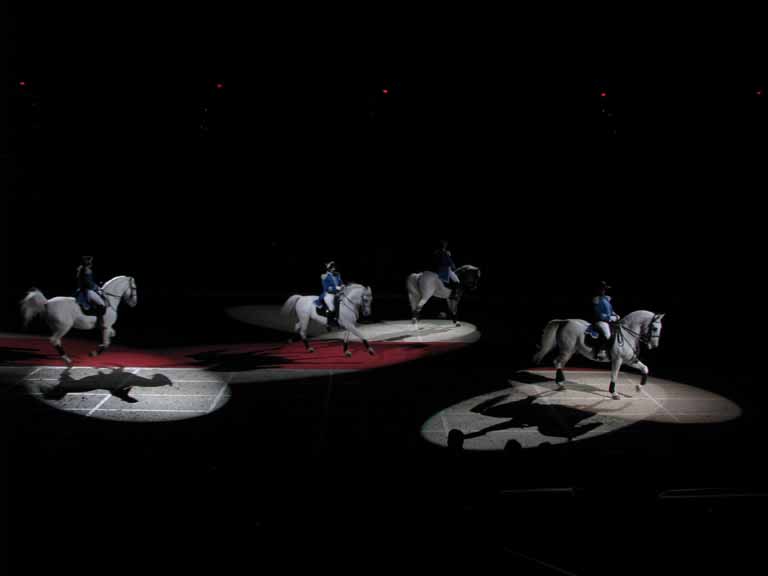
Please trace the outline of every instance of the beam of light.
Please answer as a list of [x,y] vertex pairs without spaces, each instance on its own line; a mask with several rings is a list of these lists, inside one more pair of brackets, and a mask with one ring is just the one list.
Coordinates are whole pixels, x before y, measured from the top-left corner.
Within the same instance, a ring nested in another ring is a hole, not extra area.
[[566,372],[565,390],[557,390],[554,380],[554,370],[533,370],[520,372],[508,381],[510,387],[466,399],[435,414],[424,423],[421,430],[422,438],[432,444],[447,448],[457,444],[470,451],[503,451],[511,444],[529,448],[588,439],[614,432],[639,422],[656,422],[666,424],[709,424],[729,421],[740,417],[742,410],[737,404],[717,394],[679,383],[650,377],[647,384],[638,391],[636,387],[640,380],[639,374],[622,373],[616,385],[620,400],[612,400],[607,392],[610,372],[599,370],[571,370]]

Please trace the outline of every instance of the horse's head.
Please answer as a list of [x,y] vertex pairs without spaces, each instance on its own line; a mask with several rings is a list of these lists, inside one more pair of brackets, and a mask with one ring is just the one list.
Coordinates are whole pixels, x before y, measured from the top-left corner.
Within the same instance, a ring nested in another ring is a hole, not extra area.
[[355,306],[359,307],[361,312],[364,317],[370,316],[371,312],[371,305],[373,297],[371,288],[356,284],[347,287],[345,291],[345,295]]
[[105,295],[119,299],[132,307],[136,306],[138,297],[135,279],[129,276],[118,276],[113,278],[104,284],[103,289]]
[[365,318],[371,315],[372,301],[373,298],[372,293],[372,289],[369,287],[363,287],[361,294],[361,300],[360,305],[362,314]]
[[135,307],[137,303],[138,299],[138,295],[137,290],[135,279],[132,277],[127,277],[128,282],[126,290],[123,293],[122,299],[131,307]]
[[481,274],[480,268],[470,265],[464,265],[457,269],[456,273],[460,281],[462,288],[470,290],[474,290],[478,287]]
[[654,314],[648,325],[647,331],[645,335],[645,340],[649,349],[658,348],[662,329],[662,318],[666,315],[663,313],[661,314]]

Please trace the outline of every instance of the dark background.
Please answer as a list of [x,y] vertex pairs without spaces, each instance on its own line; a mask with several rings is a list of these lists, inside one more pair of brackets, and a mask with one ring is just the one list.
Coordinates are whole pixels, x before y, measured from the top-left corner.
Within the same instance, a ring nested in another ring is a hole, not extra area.
[[[38,515],[68,507],[35,497],[48,489],[47,474],[70,476],[63,486],[77,491],[89,477],[102,475],[114,502],[173,510],[153,530],[133,516],[124,522],[176,545],[202,538],[191,526],[233,525],[248,514],[272,521],[286,550],[295,518],[303,544],[329,525],[348,538],[356,531],[344,522],[363,521],[376,543],[392,530],[422,536],[413,522],[433,513],[455,531],[444,541],[432,532],[423,561],[451,563],[445,542],[480,551],[479,542],[465,539],[468,525],[492,525],[511,539],[518,533],[502,519],[472,516],[463,505],[486,498],[489,487],[552,486],[568,453],[525,461],[526,471],[494,461],[447,463],[417,446],[413,430],[438,408],[502,385],[515,370],[527,367],[543,326],[552,317],[587,317],[594,280],[610,280],[619,314],[642,308],[666,313],[661,349],[648,354],[653,374],[709,389],[737,401],[746,414],[737,427],[663,432],[645,427],[584,449],[564,481],[601,493],[615,476],[638,490],[710,484],[764,489],[750,462],[764,440],[759,329],[763,313],[763,211],[766,106],[765,41],[746,25],[669,19],[670,15],[487,13],[424,9],[419,14],[378,4],[353,14],[278,13],[224,7],[162,11],[131,7],[117,13],[53,14],[15,3],[11,8],[9,137],[2,157],[11,177],[2,208],[2,313],[0,329],[20,331],[16,303],[33,284],[49,296],[71,293],[80,254],[94,253],[99,281],[125,273],[137,277],[141,304],[122,321],[121,343],[146,347],[278,337],[224,320],[226,304],[278,303],[293,292],[315,292],[323,261],[335,258],[345,279],[373,285],[376,318],[405,318],[404,277],[426,266],[439,238],[448,237],[456,261],[482,267],[482,287],[462,303],[462,316],[478,325],[485,338],[468,353],[350,381],[336,393],[331,419],[327,399],[312,384],[252,394],[237,408],[208,423],[132,430],[20,418],[12,426],[17,493]],[[227,496],[215,511],[193,512],[155,492],[159,483],[176,486],[187,497],[210,485]],[[314,424],[280,430],[285,413],[334,422],[320,435]],[[229,534],[214,539],[236,558],[247,557],[248,537]],[[111,536],[96,536],[85,520],[83,532],[108,549]],[[437,469],[446,480],[439,490],[426,483]],[[379,406],[396,406],[402,418],[396,423]],[[259,462],[282,471],[263,478]],[[278,414],[259,421],[264,402]],[[357,504],[382,521],[374,528]],[[189,305],[200,311],[194,323],[183,311]],[[114,532],[123,524],[101,519]],[[283,444],[264,439],[282,433]]]

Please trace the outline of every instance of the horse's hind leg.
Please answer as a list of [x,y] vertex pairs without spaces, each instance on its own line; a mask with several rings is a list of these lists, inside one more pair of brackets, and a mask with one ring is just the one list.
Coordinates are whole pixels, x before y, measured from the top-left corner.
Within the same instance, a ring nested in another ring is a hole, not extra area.
[[298,331],[301,339],[304,344],[307,351],[311,353],[315,352],[315,350],[310,344],[307,338],[307,332],[309,321],[309,316],[305,317],[307,318],[302,318],[298,323]]
[[62,343],[63,336],[69,331],[69,327],[57,326],[52,326],[54,331],[49,340],[51,344],[52,344],[68,367],[72,367],[72,360],[66,353]]
[[414,293],[409,291],[409,302],[412,316],[412,320],[415,324],[417,321],[417,311],[419,299]]
[[554,366],[556,369],[556,383],[559,390],[563,390],[564,388],[565,377],[563,371],[563,369],[572,356],[574,352],[560,352],[554,361]]

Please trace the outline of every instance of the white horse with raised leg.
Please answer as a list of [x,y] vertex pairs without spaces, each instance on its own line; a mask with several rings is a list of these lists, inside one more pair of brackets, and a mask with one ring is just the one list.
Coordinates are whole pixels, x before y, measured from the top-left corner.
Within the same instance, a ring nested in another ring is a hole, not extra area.
[[456,326],[460,326],[458,319],[458,304],[463,293],[468,290],[476,290],[481,274],[480,269],[471,265],[465,265],[460,267],[455,271],[460,283],[455,299],[451,299],[451,290],[444,285],[438,274],[432,271],[427,271],[419,273],[414,273],[408,276],[406,284],[412,315],[413,324],[417,326],[421,311],[426,303],[433,297],[447,300],[447,304],[451,319]]
[[[74,297],[57,297],[47,300],[40,290],[31,289],[20,304],[25,327],[35,317],[39,315],[43,317],[50,328],[52,335],[49,340],[69,367],[73,365],[71,359],[66,353],[62,344],[62,338],[73,328],[80,330],[91,330],[96,327],[97,317],[84,314]],[[107,307],[103,317],[102,342],[90,355],[95,356],[101,354],[110,346],[111,340],[116,334],[113,327],[117,320],[119,304],[124,301],[131,307],[136,306],[138,297],[136,284],[134,278],[129,276],[117,276],[104,284],[102,288]]]
[[649,311],[641,310],[630,313],[618,322],[612,325],[612,335],[606,354],[601,354],[596,360],[593,355],[593,349],[585,343],[585,334],[589,326],[588,322],[579,319],[553,320],[546,325],[538,352],[534,356],[533,361],[538,365],[550,351],[557,348],[557,354],[554,360],[556,371],[556,382],[559,389],[564,389],[565,378],[562,370],[575,352],[593,361],[611,363],[611,377],[609,391],[613,399],[619,399],[615,385],[621,365],[626,364],[642,373],[641,383],[635,387],[638,392],[646,383],[649,371],[647,366],[639,360],[640,346],[644,343],[649,349],[658,348],[664,314],[657,314]]
[[[357,322],[361,314],[368,317],[371,312],[371,305],[373,297],[371,288],[356,284],[351,284],[346,286],[339,299],[338,322],[340,326],[345,332],[343,345],[345,355],[350,358],[353,354],[349,349],[349,338],[351,333],[361,340],[365,346],[369,354],[374,355],[374,350],[357,327]],[[315,303],[317,296],[292,295],[285,303],[282,308],[282,315],[295,315],[296,319],[294,330],[298,333],[309,352],[315,351],[307,339],[307,330],[311,319],[327,328],[328,324],[327,318],[319,314]]]

